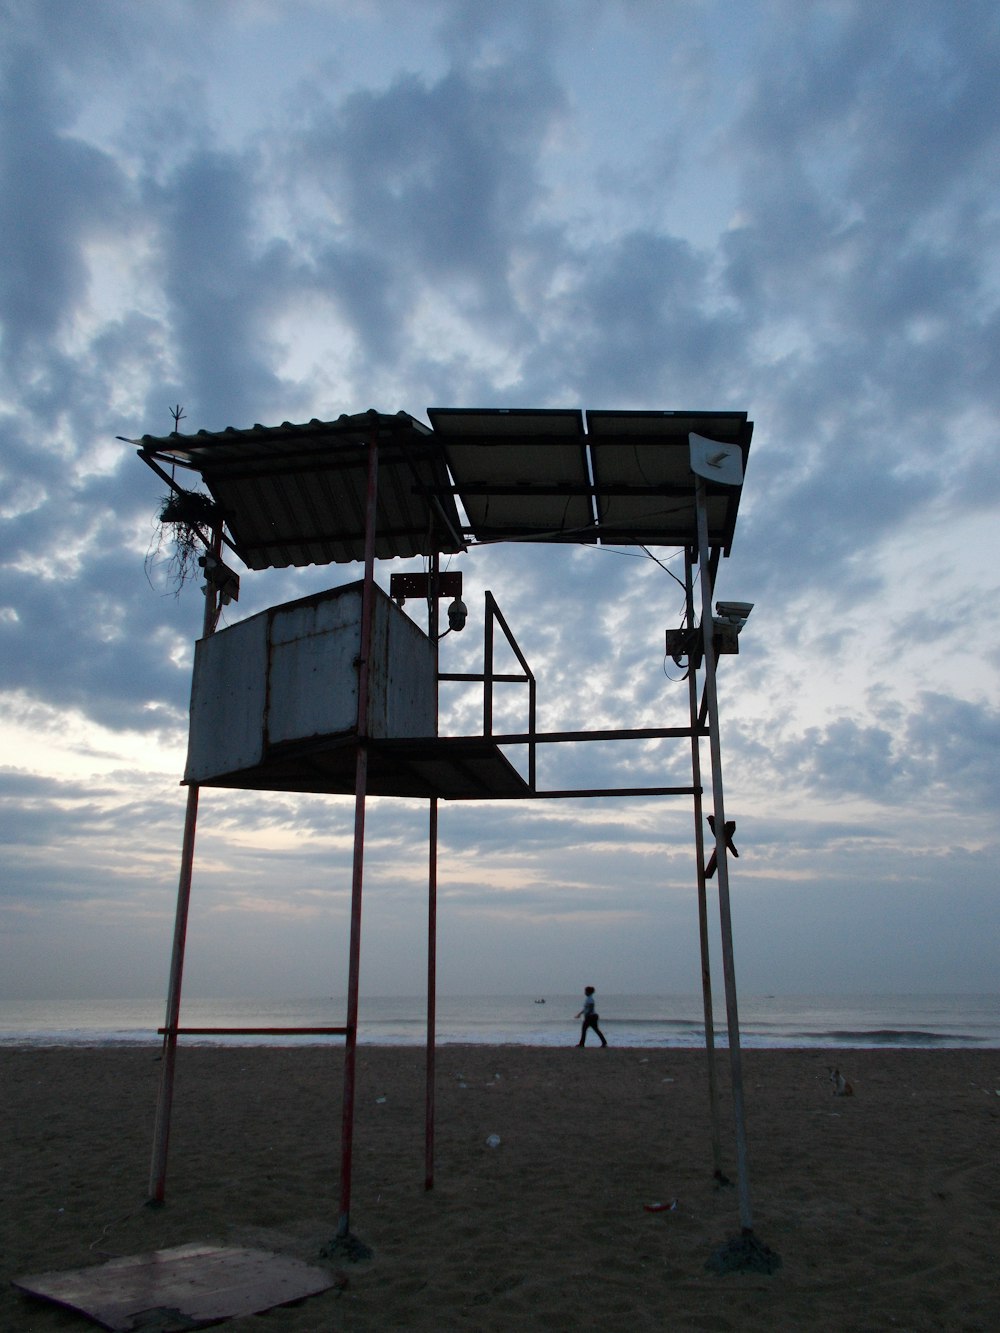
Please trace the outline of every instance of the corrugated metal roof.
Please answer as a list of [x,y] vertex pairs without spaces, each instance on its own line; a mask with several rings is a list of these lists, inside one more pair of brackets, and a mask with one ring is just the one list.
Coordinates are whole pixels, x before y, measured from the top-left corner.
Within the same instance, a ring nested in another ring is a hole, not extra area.
[[[323,422],[141,438],[140,455],[160,464],[175,463],[198,472],[223,512],[236,551],[251,569],[359,561],[363,556],[368,444],[376,432],[380,448],[376,556],[380,559],[458,552],[466,541],[600,542],[617,545],[687,546],[695,542],[694,478],[689,465],[689,433],[740,446],[745,464],[753,428],[745,412],[665,411],[583,411],[576,409],[434,409],[429,410],[431,429],[403,411],[391,416],[372,411]],[[729,554],[742,488],[708,483],[709,545]],[[468,522],[461,520],[455,500],[461,501]]]
[[175,463],[197,471],[222,511],[236,551],[251,569],[351,562],[363,559],[369,443],[376,432],[379,440],[379,460],[376,558],[385,559],[463,550],[461,523],[450,488],[443,452],[429,428],[404,412],[387,416],[373,411],[335,420],[252,428],[141,438],[140,454],[165,465]]

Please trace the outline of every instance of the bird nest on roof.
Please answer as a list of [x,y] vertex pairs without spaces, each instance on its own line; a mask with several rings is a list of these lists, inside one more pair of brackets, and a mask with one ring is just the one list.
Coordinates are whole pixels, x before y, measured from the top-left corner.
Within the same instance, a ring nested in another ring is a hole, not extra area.
[[212,532],[222,521],[221,509],[210,496],[202,492],[175,489],[163,500],[157,513],[156,530],[146,560],[147,577],[153,567],[159,563],[165,548],[170,552],[166,562],[167,577],[176,594],[198,572],[198,559],[201,552],[208,547]]

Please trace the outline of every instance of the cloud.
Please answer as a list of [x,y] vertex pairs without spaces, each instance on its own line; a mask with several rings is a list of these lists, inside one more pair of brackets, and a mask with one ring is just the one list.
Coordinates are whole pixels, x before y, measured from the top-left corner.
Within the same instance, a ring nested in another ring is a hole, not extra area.
[[360,340],[366,359],[385,363],[438,356],[427,343],[428,334],[446,314],[460,326],[492,325],[494,338],[529,335],[512,293],[512,265],[534,228],[540,188],[537,165],[540,146],[561,109],[561,99],[549,72],[537,58],[502,59],[483,67],[451,68],[433,83],[415,74],[400,74],[385,89],[353,91],[334,104],[322,95],[315,98],[316,112],[281,164],[290,186],[306,205],[296,250],[308,263],[310,289],[327,297]]
[[1000,796],[1000,780],[995,761],[1000,735],[1000,710],[984,702],[960,699],[941,693],[924,692],[920,700],[920,711],[908,719],[907,743],[917,761],[922,763],[931,784],[942,792],[943,798],[965,808],[995,810]]
[[[779,393],[763,389],[778,411],[767,426],[769,437],[786,441],[764,464],[768,526],[780,536],[773,563],[786,563],[795,547],[800,578],[842,571],[850,550],[900,526],[955,482],[940,466],[942,438],[994,358],[989,332],[996,320],[997,300],[989,200],[996,187],[998,122],[984,95],[983,64],[1000,40],[995,14],[975,5],[958,17],[934,5],[916,7],[903,33],[892,11],[847,6],[837,24],[824,23],[815,12],[785,10],[781,39],[773,43],[731,137],[729,150],[743,163],[741,222],[723,242],[727,282],[753,326],[761,376],[776,375]],[[996,462],[987,461],[987,431],[974,424],[962,444],[995,488]],[[752,554],[767,566],[769,551],[756,542]],[[975,29],[975,56],[965,50]]]
[[89,275],[84,250],[89,240],[107,233],[115,218],[121,219],[128,192],[122,172],[109,156],[65,131],[66,114],[52,85],[51,72],[38,52],[15,44],[8,49],[3,72],[4,97],[0,103],[0,173],[7,201],[0,223],[0,239],[6,256],[0,277],[0,315],[4,330],[2,356],[9,373],[28,373],[30,357],[37,356],[45,363],[47,346],[86,296]]
[[[0,222],[0,613],[10,911],[36,929],[24,959],[66,958],[87,910],[154,972],[170,925],[191,650],[202,612],[195,587],[174,596],[154,544],[161,485],[114,436],[166,431],[179,404],[188,430],[438,405],[744,408],[757,423],[733,556],[720,570],[720,594],[757,602],[739,654],[720,673],[727,794],[739,816],[740,921],[751,977],[801,982],[824,974],[827,934],[860,959],[849,979],[861,985],[893,920],[960,902],[985,934],[981,885],[994,883],[981,823],[994,810],[999,636],[988,613],[997,551],[998,275],[995,218],[1000,128],[994,91],[1000,20],[986,3],[758,7],[753,14],[627,4],[362,6],[79,3],[15,4],[0,79],[0,174],[7,206]],[[453,983],[514,985],[507,958],[526,954],[519,981],[597,957],[650,989],[687,966],[694,936],[664,964],[651,939],[688,923],[693,857],[688,803],[637,801],[446,807],[442,812]],[[471,626],[441,644],[451,668],[478,669],[483,592],[493,590],[539,680],[538,726],[551,730],[678,724],[686,718],[687,687],[663,654],[663,631],[681,623],[683,593],[669,574],[641,553],[525,546],[476,549],[463,559]],[[206,793],[194,977],[210,981],[214,948],[226,947],[226,984],[244,980],[238,949],[303,963],[304,979],[330,967],[306,922],[340,923],[353,843],[349,800]],[[371,804],[371,974],[388,985],[421,983],[405,943],[420,931],[427,812],[418,803]],[[685,744],[576,746],[545,754],[544,786],[686,782]],[[249,575],[229,619],[359,575],[351,568]],[[913,987],[934,958],[934,934],[915,929],[893,980]],[[449,721],[461,731],[479,729],[482,698],[466,689]],[[511,687],[496,715],[514,729],[525,725],[525,691]],[[950,925],[945,952],[960,981],[961,927]],[[498,952],[478,977],[485,918]]]
[[281,381],[271,368],[276,352],[266,330],[282,306],[281,293],[288,277],[289,255],[283,240],[260,241],[255,234],[254,214],[262,193],[255,176],[256,163],[239,155],[217,151],[200,151],[191,156],[160,188],[150,187],[148,200],[158,219],[160,276],[177,344],[176,373],[180,397],[199,418],[222,424],[247,424],[244,415],[248,400],[276,411],[281,398]]

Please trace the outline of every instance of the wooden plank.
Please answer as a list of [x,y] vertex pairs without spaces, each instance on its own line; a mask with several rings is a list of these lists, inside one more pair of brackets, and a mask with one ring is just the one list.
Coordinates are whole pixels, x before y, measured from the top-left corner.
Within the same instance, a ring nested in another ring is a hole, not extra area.
[[197,1243],[118,1259],[84,1269],[48,1272],[14,1279],[12,1284],[21,1291],[85,1315],[115,1333],[128,1333],[149,1323],[152,1311],[157,1317],[157,1327],[162,1333],[263,1311],[325,1291],[336,1284],[330,1271],[266,1251],[209,1246]]

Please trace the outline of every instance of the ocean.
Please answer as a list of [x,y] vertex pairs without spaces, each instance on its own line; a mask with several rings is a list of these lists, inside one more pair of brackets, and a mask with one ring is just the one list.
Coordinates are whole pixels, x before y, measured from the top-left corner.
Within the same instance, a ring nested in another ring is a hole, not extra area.
[[[848,1048],[852,1047],[921,1048],[1000,1048],[1000,995],[755,996],[740,997],[740,1041],[744,1048]],[[60,1047],[150,1045],[160,1041],[156,1029],[163,1024],[164,999],[118,1000],[0,1001],[0,1046]],[[480,997],[438,996],[436,1044],[569,1046],[579,1039],[579,1023],[572,1017],[582,1005],[582,995]],[[705,1046],[701,996],[599,995],[600,1026],[612,1045],[644,1048],[695,1048]],[[341,997],[277,1001],[256,999],[187,999],[182,1006],[181,1026],[203,1027],[337,1026],[345,1022],[346,1004]],[[359,1044],[422,1046],[426,1039],[426,1001],[421,997],[361,997],[359,1012]],[[295,1045],[325,1042],[342,1045],[344,1037],[274,1036],[224,1036],[182,1038],[186,1045]],[[716,1046],[727,1046],[725,1013],[716,997]]]

